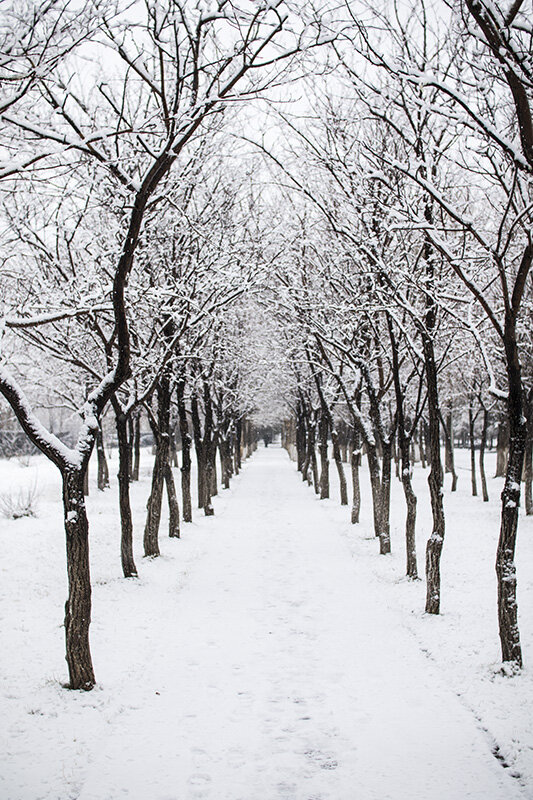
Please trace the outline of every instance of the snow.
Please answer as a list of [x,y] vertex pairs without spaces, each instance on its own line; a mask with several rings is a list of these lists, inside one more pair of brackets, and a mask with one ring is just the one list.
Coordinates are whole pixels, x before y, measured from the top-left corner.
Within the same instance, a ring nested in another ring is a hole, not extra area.
[[[61,620],[66,586],[59,473],[42,457],[32,458],[30,467],[0,461],[1,487],[38,483],[40,518],[2,522],[1,611],[4,644],[0,657],[0,686],[3,713],[0,797],[9,800],[119,800],[278,800],[436,800],[533,798],[533,702],[529,664],[533,656],[532,519],[521,519],[519,535],[519,605],[526,669],[509,678],[499,671],[493,562],[498,532],[498,481],[490,480],[491,504],[468,498],[468,473],[463,472],[456,495],[446,494],[447,527],[442,560],[442,616],[423,615],[425,583],[404,580],[402,484],[393,481],[392,557],[381,558],[372,532],[367,472],[362,475],[362,524],[353,527],[336,498],[320,502],[302,480],[282,449],[260,448],[228,491],[215,498],[216,516],[184,525],[181,540],[167,538],[163,520],[160,559],[142,560],[140,551],[151,458],[143,451],[142,480],[132,490],[139,580],[120,578],[116,489],[88,497],[93,584],[92,647],[98,686],[92,693],[70,692],[61,687],[66,677]],[[415,467],[414,482],[419,498],[419,561],[432,526],[426,486],[427,472]]]

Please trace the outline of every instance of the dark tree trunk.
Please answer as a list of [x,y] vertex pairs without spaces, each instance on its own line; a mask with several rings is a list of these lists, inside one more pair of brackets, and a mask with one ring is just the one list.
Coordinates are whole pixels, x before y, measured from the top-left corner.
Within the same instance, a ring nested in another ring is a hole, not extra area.
[[476,468],[475,453],[475,422],[472,404],[470,401],[469,408],[469,436],[470,450],[471,472],[471,478],[472,496],[477,496]]
[[[433,522],[432,532],[426,544],[426,613],[439,614],[441,597],[440,578],[440,562],[445,533],[445,520],[443,504],[443,471],[441,459],[439,422],[441,418],[438,399],[438,378],[433,339],[436,323],[437,306],[433,292],[434,274],[434,252],[432,243],[426,238],[424,249],[425,272],[427,289],[425,297],[425,325],[421,332],[422,336],[427,389],[428,423],[426,442],[430,472],[428,476]],[[433,224],[433,208],[429,200],[423,213],[429,223]]]
[[301,401],[297,405],[296,428],[296,439],[297,461],[297,467],[298,471],[302,472],[305,460],[306,448],[305,417]]
[[422,469],[426,469],[427,463],[427,426],[425,420],[420,423],[419,429],[420,455]]
[[147,504],[147,515],[144,533],[144,557],[155,557],[160,555],[158,537],[160,524],[163,492],[167,467],[169,463],[170,445],[169,439],[170,417],[170,381],[168,371],[164,370],[160,378],[157,388],[157,429],[154,428],[154,435],[156,439],[156,452],[152,476],[151,492]]
[[235,438],[234,461],[234,471],[235,475],[238,475],[241,468],[241,454],[242,432],[242,422],[240,418],[236,421],[235,428]]
[[197,465],[197,484],[198,508],[204,508],[205,504],[205,487],[206,483],[205,476],[205,457],[204,452],[205,448],[202,436],[197,397],[193,396],[191,402],[191,410]]
[[412,487],[410,455],[410,441],[406,431],[404,409],[404,398],[400,378],[400,368],[397,342],[395,337],[392,319],[387,314],[387,319],[391,343],[393,370],[393,378],[396,398],[398,429],[398,443],[401,462],[401,479],[407,508],[405,533],[406,549],[406,576],[415,581],[418,577],[415,531],[417,499]]
[[482,496],[484,502],[489,502],[489,497],[487,487],[484,458],[487,439],[487,432],[489,420],[489,411],[485,408],[483,408],[483,421],[480,445],[479,460],[480,478],[481,480]]
[[333,455],[339,477],[340,493],[340,499],[341,505],[348,505],[348,496],[346,479],[342,462],[341,452],[337,434],[333,428],[331,432]]
[[301,472],[302,476],[302,481],[307,482],[309,485],[311,482],[310,469],[312,457],[311,448],[311,437],[312,439],[311,429],[312,421],[308,418],[306,421],[306,450]]
[[65,607],[65,622],[66,656],[69,673],[69,688],[74,689],[90,690],[96,685],[89,644],[89,628],[91,620],[91,588],[89,558],[88,523],[84,497],[84,471],[62,469],[64,520],[66,540],[68,583],[68,597]]
[[132,415],[129,415],[127,420],[128,438],[129,456],[128,463],[129,461],[129,466],[130,476],[129,474],[130,482],[133,478],[133,464],[134,442],[134,421]]
[[528,393],[526,407],[527,411],[526,416],[527,422],[523,477],[524,479],[524,494],[526,515],[533,515],[533,489],[532,485],[533,479],[533,455],[532,451],[533,443],[533,389]]
[[319,438],[320,470],[320,499],[325,499],[329,498],[330,491],[329,482],[328,438],[329,428],[329,423],[327,415],[322,411],[320,415],[318,426],[319,432]]
[[231,469],[231,454],[228,425],[224,425],[224,429],[219,438],[219,450],[221,473],[221,482],[224,489],[230,489]]
[[85,497],[89,496],[89,490],[90,492],[89,483],[89,464],[87,464],[87,467],[84,473],[83,482],[83,491]]
[[105,451],[101,427],[99,427],[96,436],[97,468],[97,486],[98,490],[102,491],[109,487],[109,471]]
[[352,436],[351,451],[351,463],[352,485],[353,497],[352,501],[351,522],[353,524],[359,523],[361,502],[359,471],[361,463],[361,442],[360,435],[355,429]]
[[121,523],[121,561],[124,578],[137,577],[137,572],[133,552],[133,526],[130,501],[130,465],[129,461],[131,453],[128,438],[128,423],[126,415],[122,411],[118,401],[113,397],[112,402],[115,415],[115,421],[117,434],[119,467],[118,471],[119,499],[119,507]]
[[373,517],[374,533],[376,537],[380,537],[381,525],[381,521],[380,517],[381,509],[381,479],[379,458],[376,445],[367,441],[366,444],[367,458],[369,469],[372,496],[373,510]]
[[416,548],[416,519],[417,499],[412,487],[409,459],[402,456],[401,475],[407,510],[405,532],[406,530],[406,576],[415,581],[418,577],[417,559]]
[[400,464],[399,449],[396,441],[396,437],[394,437],[392,443],[392,455],[395,466],[395,477],[399,480],[401,480],[400,471]]
[[166,485],[169,510],[169,537],[174,538],[180,538],[180,517],[178,500],[175,485],[171,464],[167,463],[165,470],[165,481]]
[[216,465],[217,459],[216,460],[218,445],[218,435],[215,430],[212,435],[212,439],[209,445],[210,471],[211,478],[210,489],[210,493],[212,497],[218,495],[218,482]]
[[426,613],[435,614],[440,613],[440,562],[445,532],[445,522],[442,491],[443,485],[443,474],[440,450],[440,441],[437,372],[434,354],[433,342],[430,336],[424,335],[423,339],[426,375],[428,393],[429,439],[428,443],[430,470],[428,478],[433,520],[433,528],[426,547],[426,579],[427,583],[426,604]]
[[446,421],[443,420],[441,415],[442,428],[445,440],[445,454],[446,472],[450,472],[452,476],[451,492],[456,492],[458,477],[455,470],[454,459],[453,430],[453,422],[451,408],[448,412]]
[[140,459],[140,412],[135,414],[134,421],[134,432],[133,453],[134,461],[133,459],[132,478],[133,481],[139,481]]
[[382,443],[383,458],[382,463],[382,473],[380,499],[380,554],[388,554],[391,552],[390,529],[390,499],[391,477],[392,455],[392,442],[390,439]]
[[192,504],[190,482],[191,484],[191,457],[190,453],[192,441],[189,428],[185,403],[185,379],[182,376],[177,382],[177,396],[179,427],[180,430],[182,462],[181,471],[181,482],[183,513],[183,520],[186,522],[192,522]]
[[204,473],[205,477],[204,482],[204,512],[206,516],[210,516],[214,515],[214,510],[211,501],[212,496],[216,491],[216,442],[214,428],[212,405],[208,384],[204,381],[204,430],[203,443]]
[[503,661],[512,663],[518,667],[522,667],[522,655],[517,621],[518,617],[516,591],[516,570],[514,561],[519,511],[522,472],[526,439],[526,425],[521,373],[514,323],[506,316],[504,344],[506,353],[506,363],[508,383],[509,453],[505,482],[501,497],[502,503],[500,535],[497,552],[496,569],[498,584],[498,608],[499,630]]
[[310,441],[309,445],[310,449],[311,472],[314,490],[318,496],[320,493],[320,484],[318,467],[316,449],[316,440],[317,422],[316,417],[313,413],[313,417],[310,422]]

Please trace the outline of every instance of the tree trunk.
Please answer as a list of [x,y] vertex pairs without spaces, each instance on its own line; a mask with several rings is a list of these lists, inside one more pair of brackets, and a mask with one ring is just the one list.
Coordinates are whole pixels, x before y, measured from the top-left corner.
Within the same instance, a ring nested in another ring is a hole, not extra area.
[[526,406],[527,410],[526,416],[527,422],[523,477],[525,485],[524,490],[525,507],[526,515],[533,515],[533,489],[532,485],[533,479],[533,461],[532,457],[533,435],[533,389],[528,394]]
[[205,475],[205,461],[204,452],[205,448],[204,441],[201,430],[201,425],[198,406],[198,401],[195,395],[191,400],[191,410],[195,448],[197,463],[197,490],[198,508],[203,508],[205,504],[205,488],[206,484]]
[[214,511],[211,501],[214,490],[216,493],[216,443],[213,420],[212,405],[208,384],[204,380],[204,424],[203,447],[204,473],[204,512],[206,516],[210,516],[214,515]]
[[388,554],[391,552],[390,529],[390,497],[391,477],[392,455],[392,442],[390,439],[382,443],[383,456],[380,501],[380,554]]
[[426,547],[426,578],[427,584],[425,613],[436,614],[440,613],[440,562],[445,532],[445,522],[442,491],[443,483],[443,474],[440,450],[440,441],[437,372],[434,354],[433,342],[430,336],[424,335],[423,340],[426,374],[426,378],[428,390],[429,442],[427,439],[430,470],[428,478],[433,521],[433,528]]
[[[397,342],[395,337],[392,319],[387,314],[387,319],[390,337],[392,354],[393,377],[396,399],[398,430],[398,446],[401,463],[401,479],[407,508],[405,533],[406,549],[406,573],[408,578],[414,580],[418,578],[415,531],[417,499],[412,487],[410,453],[410,441],[406,431],[404,409],[404,397],[400,377],[400,366]],[[416,432],[416,428],[412,433]]]
[[95,679],[89,641],[89,628],[91,620],[91,590],[89,556],[88,525],[84,496],[84,470],[74,470],[62,469],[64,520],[66,540],[68,583],[68,597],[65,607],[65,621],[66,657],[69,673],[69,688],[89,690],[95,686]]
[[416,519],[417,499],[412,487],[409,459],[402,456],[401,472],[401,476],[407,510],[405,531],[406,537],[406,576],[412,580],[416,580],[418,576],[416,545]]
[[442,414],[440,418],[445,439],[445,454],[446,472],[450,472],[452,476],[451,492],[456,492],[458,477],[455,470],[454,461],[453,430],[452,412],[450,408],[445,422],[442,417]]
[[339,478],[340,492],[340,501],[341,505],[348,505],[348,498],[347,485],[338,438],[336,431],[332,429],[331,436],[332,438],[333,454]]
[[427,463],[427,426],[425,420],[420,421],[419,432],[420,454],[421,465],[423,469],[426,469]]
[[236,421],[235,430],[235,438],[234,461],[234,469],[235,475],[238,475],[241,468],[241,452],[242,430],[242,422],[240,418]]
[[161,376],[157,388],[157,430],[153,430],[156,437],[156,452],[152,476],[151,492],[147,504],[147,515],[144,533],[144,557],[155,557],[160,555],[158,540],[161,512],[163,491],[167,467],[169,463],[169,452],[170,444],[169,440],[170,416],[170,381],[168,372],[166,369]]
[[136,413],[134,419],[134,432],[133,455],[134,458],[132,472],[132,481],[139,481],[140,461],[140,413]]
[[472,405],[470,401],[469,408],[469,434],[470,450],[471,472],[471,478],[472,496],[477,496],[476,470],[475,453],[475,438],[474,417]]
[[319,444],[320,464],[321,468],[320,475],[320,499],[325,499],[329,498],[330,489],[329,484],[329,471],[328,448],[328,440],[329,424],[327,415],[322,411],[320,415],[318,427],[319,429]]
[[360,515],[361,498],[360,487],[359,471],[361,463],[361,444],[360,435],[355,429],[352,436],[351,449],[351,463],[352,485],[353,497],[352,501],[351,522],[353,524],[359,523]]
[[96,436],[97,466],[97,486],[98,490],[102,491],[109,487],[109,471],[105,451],[101,427],[99,427]]
[[180,517],[178,500],[175,485],[171,464],[167,463],[165,470],[165,481],[166,485],[169,510],[169,537],[174,538],[180,538]]
[[502,503],[500,534],[497,552],[496,569],[498,584],[498,615],[502,657],[503,662],[509,662],[517,668],[522,667],[522,657],[517,620],[518,616],[516,592],[516,570],[514,560],[519,511],[522,472],[526,439],[526,426],[520,365],[514,323],[506,317],[504,337],[508,383],[509,453],[505,482],[501,497]]
[[480,446],[479,459],[479,464],[482,493],[483,502],[489,502],[489,497],[487,487],[484,458],[487,439],[487,433],[489,418],[489,411],[485,408],[483,408],[483,421]]
[[130,465],[129,461],[131,453],[128,438],[128,427],[127,418],[121,409],[118,401],[113,397],[112,402],[115,415],[115,421],[117,434],[119,466],[118,474],[119,496],[119,506],[121,525],[121,561],[124,578],[137,577],[137,572],[133,552],[133,526],[130,501]]
[[297,470],[301,472],[305,461],[306,442],[305,425],[305,418],[301,401],[297,405],[296,428],[296,439],[297,461]]
[[311,421],[310,433],[311,437],[310,445],[311,463],[311,470],[314,490],[316,495],[320,495],[320,484],[318,467],[316,449],[316,439],[317,421],[314,415]]
[[129,457],[129,469],[130,473],[129,477],[130,481],[133,480],[133,465],[134,443],[134,421],[132,415],[128,415],[127,425],[128,427],[128,435]]
[[381,523],[380,517],[381,507],[381,480],[379,459],[376,446],[367,442],[366,446],[371,486],[373,509],[373,517],[374,533],[376,537],[380,537]]
[[302,468],[301,472],[302,476],[302,481],[306,482],[310,485],[311,481],[310,469],[312,457],[311,448],[311,438],[312,440],[311,427],[312,423],[310,419],[306,419],[306,446],[305,457],[302,464]]
[[191,484],[191,457],[190,453],[192,440],[189,430],[189,426],[185,403],[185,379],[181,376],[176,385],[179,426],[182,450],[181,482],[183,515],[184,522],[192,522],[192,504],[190,482]]

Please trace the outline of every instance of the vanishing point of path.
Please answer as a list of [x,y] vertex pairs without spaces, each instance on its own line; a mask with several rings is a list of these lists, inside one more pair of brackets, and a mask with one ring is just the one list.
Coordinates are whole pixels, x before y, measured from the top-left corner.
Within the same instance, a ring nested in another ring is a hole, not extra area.
[[91,767],[78,800],[431,800],[512,800],[521,796],[517,786],[491,755],[489,744],[473,718],[443,682],[437,668],[425,658],[395,612],[380,602],[379,588],[368,584],[334,525],[327,527],[313,495],[301,482],[285,452],[276,447],[259,450],[245,468],[222,515],[214,520],[207,553],[193,564],[184,586],[168,598],[160,613],[172,621],[172,635],[153,655],[144,678],[145,701],[117,716]]

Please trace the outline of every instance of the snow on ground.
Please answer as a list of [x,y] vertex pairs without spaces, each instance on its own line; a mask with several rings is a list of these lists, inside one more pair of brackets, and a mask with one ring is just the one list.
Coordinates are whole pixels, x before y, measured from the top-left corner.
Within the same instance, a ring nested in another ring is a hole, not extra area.
[[[494,557],[498,531],[499,481],[490,480],[491,504],[469,497],[469,474],[461,469],[458,493],[446,493],[447,531],[443,557],[443,614],[436,619],[423,614],[425,584],[405,581],[402,542],[404,510],[400,484],[393,484],[393,556],[380,558],[372,531],[367,476],[361,525],[352,527],[336,500],[318,501],[280,448],[260,449],[232,485],[215,500],[216,516],[184,525],[181,541],[161,535],[162,558],[146,562],[140,554],[150,463],[145,453],[141,482],[132,486],[139,580],[121,578],[115,489],[89,497],[94,604],[91,637],[98,687],[91,693],[65,691],[62,618],[66,584],[58,474],[39,456],[27,467],[0,461],[0,492],[36,480],[41,495],[38,519],[1,520],[0,612],[3,646],[0,655],[1,736],[0,799],[5,800],[200,800],[428,800],[533,798],[533,696],[529,664],[533,659],[532,580],[533,520],[521,518],[519,538],[520,619],[526,665],[522,674],[508,679],[499,674]],[[418,468],[414,479],[419,496],[419,560],[423,575],[423,548],[430,524],[425,472]],[[507,768],[490,752],[497,749]]]

